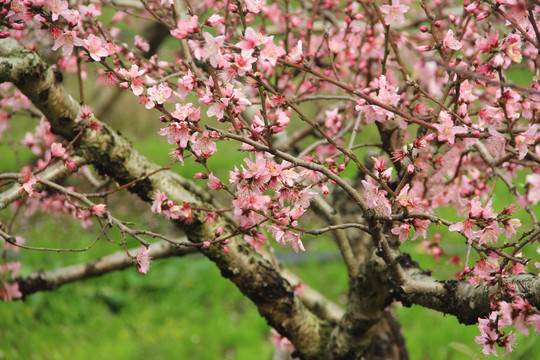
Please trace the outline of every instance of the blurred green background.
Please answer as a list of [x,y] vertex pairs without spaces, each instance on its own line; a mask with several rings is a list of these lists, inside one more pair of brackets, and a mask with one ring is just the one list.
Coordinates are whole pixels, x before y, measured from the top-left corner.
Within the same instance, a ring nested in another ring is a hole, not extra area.
[[[153,261],[149,273],[143,276],[133,268],[68,285],[54,291],[31,295],[24,301],[0,304],[0,359],[271,359],[274,350],[269,340],[270,330],[253,305],[228,280],[223,279],[215,266],[199,254],[185,257]],[[411,359],[471,359],[484,358],[473,337],[479,335],[477,327],[460,325],[455,319],[421,307],[403,308],[397,306]],[[347,278],[344,266],[337,256],[337,251],[330,236],[303,237],[307,252],[291,257],[292,250],[275,247],[285,264],[297,272],[306,283],[324,293],[331,299],[342,304],[346,302]],[[125,93],[102,118],[133,141],[136,148],[161,166],[169,162],[169,146],[163,137],[156,135],[160,125],[157,112],[146,111],[132,95]],[[92,242],[99,230],[97,226],[84,230],[67,216],[58,218],[39,213],[31,218],[18,217],[11,234],[23,236],[30,245],[53,247],[83,247]],[[43,269],[53,269],[90,260],[120,249],[115,244],[100,240],[90,251],[83,253],[47,253],[22,250],[18,255],[9,255],[23,262],[22,274],[28,274]],[[171,236],[178,235],[170,225],[149,213],[149,206],[126,193],[112,195],[108,204],[118,218],[131,221],[139,228],[161,231]],[[19,146],[11,147],[38,123],[22,117],[11,121],[12,129],[0,144],[0,172],[17,172],[24,163],[35,161],[33,154]],[[435,262],[417,241],[405,243],[403,250],[412,254],[423,268],[430,269],[442,278],[449,278],[461,269],[445,260]],[[209,165],[222,180],[226,179],[228,170],[242,162],[244,154],[220,144],[218,153],[209,160]],[[518,348],[508,359],[540,359],[540,347],[535,336],[526,337],[519,335]],[[431,225],[428,238],[438,231],[444,240],[441,245],[445,253],[464,255],[466,247],[457,235]],[[184,168],[177,163],[173,169],[189,179],[202,168],[188,159]],[[507,192],[502,184],[497,184],[494,200],[495,212],[507,205]],[[85,88],[90,104],[99,94],[87,82]],[[0,221],[7,223],[14,211],[8,209],[0,212]],[[119,241],[121,234],[111,229],[110,238]],[[446,208],[443,213],[453,219],[456,211]],[[523,174],[517,181],[518,189],[523,192]],[[129,247],[137,247],[136,243],[129,238]],[[68,75],[66,80],[71,87],[75,85]],[[362,136],[373,137],[373,132],[367,131]]]

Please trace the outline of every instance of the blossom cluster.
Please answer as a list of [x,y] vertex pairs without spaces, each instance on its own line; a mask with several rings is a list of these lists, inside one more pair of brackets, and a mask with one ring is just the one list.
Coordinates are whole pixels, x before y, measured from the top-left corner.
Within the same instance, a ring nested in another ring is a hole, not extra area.
[[[163,124],[158,132],[172,148],[171,157],[185,165],[187,159],[206,170],[195,177],[207,180],[208,189],[232,205],[223,209],[194,209],[189,202],[176,203],[160,191],[155,192],[152,212],[187,225],[196,221],[213,222],[224,211],[230,212],[238,234],[259,250],[269,234],[280,245],[306,250],[301,236],[313,226],[308,214],[322,215],[320,210],[310,206],[314,197],[327,201],[359,228],[387,229],[387,238],[399,245],[423,237],[428,250],[437,260],[447,255],[445,237],[438,229],[441,225],[462,242],[467,254],[452,262],[463,267],[461,276],[471,284],[498,286],[511,275],[528,271],[521,248],[532,243],[540,194],[540,143],[539,5],[519,0],[467,1],[458,9],[449,1],[421,2],[421,7],[408,0],[372,2],[330,1],[314,2],[314,8],[251,0],[237,2],[199,1],[193,9],[188,1],[180,14],[172,1],[145,0],[133,13],[160,23],[179,46],[172,53],[155,51],[157,41],[139,34],[132,39],[121,28],[132,21],[130,13],[120,11],[110,18],[103,16],[100,2],[72,4],[64,0],[2,0],[2,37],[14,37],[29,49],[51,53],[57,70],[124,90]],[[61,160],[72,172],[78,166],[70,157],[72,147],[55,139],[45,118],[32,133],[28,132],[20,144],[39,157],[36,167],[23,171],[21,190],[28,213],[38,204],[74,214],[85,226],[91,214],[100,213],[35,188],[41,171]],[[523,331],[523,324],[538,324],[537,315],[523,298],[511,295],[512,302],[496,297],[490,318],[480,320],[481,336],[476,339],[489,354],[496,344],[511,352],[514,336],[500,331],[511,324]],[[10,129],[12,113],[31,111],[29,100],[11,85],[0,85],[0,137]],[[243,163],[230,168],[227,182],[212,167],[216,154],[233,141],[246,156]],[[103,128],[86,105],[78,118],[83,130],[99,131]],[[149,268],[149,249],[144,245],[137,257],[137,268],[144,274]],[[358,209],[338,207],[343,193]],[[508,201],[502,206],[496,200],[498,191],[507,194]],[[524,75],[524,81],[514,76],[514,69]],[[325,227],[311,233],[331,231]]]

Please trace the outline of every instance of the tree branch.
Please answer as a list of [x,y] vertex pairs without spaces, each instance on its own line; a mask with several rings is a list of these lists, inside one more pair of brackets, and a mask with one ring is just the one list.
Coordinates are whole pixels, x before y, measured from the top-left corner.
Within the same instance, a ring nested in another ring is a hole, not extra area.
[[[231,237],[227,253],[214,246],[200,250],[220,268],[223,276],[230,279],[242,292],[254,302],[262,316],[282,334],[291,340],[300,354],[306,358],[319,358],[324,344],[329,332],[329,324],[319,319],[295,296],[293,288],[270,263],[245,242]],[[49,120],[53,132],[72,140],[81,129],[81,124],[74,121],[80,111],[80,106],[55,79],[53,72],[41,60],[38,55],[20,46],[15,40],[8,38],[0,40],[0,82],[13,82]],[[107,174],[121,184],[125,184],[159,167],[140,155],[126,139],[103,123],[101,131],[84,130],[75,145],[87,161],[95,166],[102,174]],[[132,186],[128,189],[147,202],[151,201],[153,193],[158,189],[165,192],[170,199],[177,203],[189,202],[194,207],[207,208],[213,205],[190,189],[196,185],[168,171],[162,171]],[[179,224],[190,240],[199,242],[213,240],[216,228],[221,225],[228,231],[232,231],[232,225],[221,218],[212,225],[204,222],[205,214],[194,213],[194,224]]]
[[[396,300],[401,301],[406,307],[414,304],[429,308],[447,314],[454,315],[461,323],[469,325],[477,323],[479,317],[487,317],[492,310],[490,306],[491,296],[497,292],[498,286],[490,286],[486,283],[472,285],[465,281],[452,280],[442,281],[436,280],[424,272],[412,268],[406,270],[411,279],[403,289],[403,293],[396,296]],[[511,276],[504,281],[515,286],[515,294],[528,300],[531,305],[540,310],[540,278],[532,274],[521,274]]]
[[[87,263],[74,265],[54,270],[40,271],[28,276],[17,277],[16,281],[19,285],[19,289],[24,296],[40,291],[53,290],[63,285],[89,278],[100,276],[115,271],[124,269],[133,266],[133,260],[127,256],[126,251],[122,250]],[[173,245],[167,242],[163,241],[151,245],[151,250],[150,257],[153,259],[160,259],[175,256],[182,256],[198,252],[198,249],[194,247],[182,248]],[[132,251],[137,252],[138,248]]]
[[[72,171],[65,166],[63,162],[59,162],[44,170],[39,176],[43,179],[54,181],[64,176]],[[16,184],[4,192],[0,193],[0,211],[6,207],[13,202],[23,197],[23,192],[21,192],[21,186],[18,184]],[[77,156],[69,158],[76,162],[80,166],[84,165],[84,159],[80,157]]]

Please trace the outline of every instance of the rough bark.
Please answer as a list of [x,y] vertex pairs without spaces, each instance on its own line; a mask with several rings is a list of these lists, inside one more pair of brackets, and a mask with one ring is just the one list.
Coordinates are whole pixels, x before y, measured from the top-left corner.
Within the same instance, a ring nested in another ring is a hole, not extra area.
[[372,336],[370,345],[365,354],[365,360],[387,360],[391,359],[396,360],[408,360],[409,358],[405,342],[405,340],[402,335],[401,328],[394,310],[391,306],[385,310]]

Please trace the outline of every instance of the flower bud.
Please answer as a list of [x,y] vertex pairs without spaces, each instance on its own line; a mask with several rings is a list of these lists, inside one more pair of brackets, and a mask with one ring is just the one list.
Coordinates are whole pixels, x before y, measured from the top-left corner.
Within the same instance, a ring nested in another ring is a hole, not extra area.
[[194,176],[195,179],[206,179],[210,176],[209,175],[205,173],[202,173],[198,172],[200,173],[195,173]]

